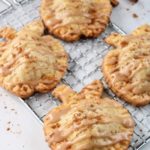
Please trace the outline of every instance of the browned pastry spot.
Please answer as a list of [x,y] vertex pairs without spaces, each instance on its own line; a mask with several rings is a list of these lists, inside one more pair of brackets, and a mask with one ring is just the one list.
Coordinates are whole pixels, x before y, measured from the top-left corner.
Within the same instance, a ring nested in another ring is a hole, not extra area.
[[111,12],[112,10],[111,1],[113,4],[117,4],[117,0],[66,0],[42,0],[41,6],[40,9],[41,16],[45,25],[49,32],[57,37],[66,41],[74,41],[79,40],[82,36],[85,37],[96,37],[100,35],[105,29],[109,21]]
[[101,96],[103,91],[103,87],[100,81],[96,80],[81,90],[78,94],[69,87],[65,85],[61,85],[56,88],[53,92],[54,97],[58,98],[64,103],[57,107],[52,110],[45,116],[44,121],[44,130],[47,141],[52,150],[127,150],[130,143],[134,128],[134,122],[131,116],[128,111],[124,108],[117,102],[108,98],[102,98]]
[[35,92],[39,92],[44,93],[54,88],[63,76],[66,71],[67,65],[67,55],[62,46],[59,42],[50,36],[46,36],[42,35],[44,31],[43,25],[41,21],[34,21],[24,27],[18,32],[14,29],[7,27],[0,29],[0,37],[6,39],[2,42],[0,42],[0,85],[16,95],[21,97],[26,98],[30,96]]
[[109,44],[115,47],[116,49],[110,51],[105,57],[103,63],[103,71],[105,79],[109,86],[116,95],[117,95],[127,102],[132,104],[136,106],[141,106],[150,103],[150,26],[148,25],[144,25],[138,28],[129,35],[124,36],[117,33],[116,34],[114,33],[107,37],[105,41]]

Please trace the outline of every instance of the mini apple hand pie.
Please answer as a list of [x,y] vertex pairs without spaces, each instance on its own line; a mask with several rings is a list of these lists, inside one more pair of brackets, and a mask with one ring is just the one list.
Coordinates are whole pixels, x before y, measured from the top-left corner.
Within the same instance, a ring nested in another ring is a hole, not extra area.
[[67,67],[67,55],[62,45],[56,40],[50,36],[46,36],[42,35],[44,31],[43,25],[41,21],[34,21],[26,26],[18,32],[14,29],[7,27],[0,29],[0,37],[6,39],[0,43],[0,85],[6,89],[20,97],[25,98],[29,97],[35,92],[40,92],[42,93],[47,92],[56,86],[57,84],[63,76],[66,71]]
[[59,99],[64,103],[57,107],[52,110],[45,116],[44,121],[44,130],[47,141],[52,150],[127,150],[130,143],[134,128],[134,122],[131,116],[128,111],[124,108],[117,102],[108,98],[101,98],[103,90],[102,84],[97,80],[92,83],[88,85],[78,93],[74,92],[71,88],[65,85],[61,85],[56,88],[53,93],[54,97]]
[[115,5],[117,4],[117,0],[42,0],[41,6],[40,10],[41,16],[45,25],[49,32],[50,33],[61,39],[68,41],[75,41],[80,39],[80,37],[96,37],[100,35],[100,33],[104,31],[109,21],[112,9],[111,2],[114,6]]
[[107,43],[115,47],[116,49],[110,51],[105,57],[103,63],[103,71],[105,79],[108,85],[116,95],[120,97],[127,102],[132,104],[136,106],[141,106],[150,103],[150,25],[144,25],[138,28],[129,35],[124,36],[117,33],[114,33],[109,36],[106,40]]

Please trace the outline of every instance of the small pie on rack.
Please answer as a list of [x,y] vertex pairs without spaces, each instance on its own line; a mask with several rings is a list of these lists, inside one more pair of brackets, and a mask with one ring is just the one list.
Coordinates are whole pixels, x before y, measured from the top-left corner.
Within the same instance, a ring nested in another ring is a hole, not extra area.
[[44,29],[43,25],[41,21],[34,21],[27,25],[18,32],[14,29],[7,27],[0,29],[0,37],[6,39],[0,43],[0,85],[18,96],[23,97],[21,98],[26,98],[30,96],[35,92],[41,92],[43,93],[48,91],[55,87],[60,80],[63,76],[67,68],[67,55],[62,45],[56,40],[50,36],[43,36]]
[[132,104],[136,106],[141,106],[150,103],[150,25],[144,25],[138,28],[129,35],[124,36],[117,33],[112,33],[110,36],[106,38],[106,42],[111,45],[115,47],[117,49],[112,50],[105,56],[103,64],[103,71],[105,79],[108,85],[112,90],[115,94],[123,99],[127,102]]
[[65,85],[61,85],[56,88],[53,93],[54,97],[59,99],[64,103],[57,107],[52,110],[45,116],[44,121],[44,130],[47,141],[52,150],[127,150],[133,133],[134,127],[134,122],[131,116],[128,111],[124,108],[117,102],[108,98],[102,98],[102,94],[103,90],[102,84],[97,80],[82,89],[80,93],[76,93],[69,87]]
[[40,10],[41,16],[45,25],[49,32],[50,33],[61,39],[68,41],[75,41],[79,39],[81,37],[96,37],[102,32],[103,32],[107,25],[109,21],[110,16],[112,9],[111,3],[115,5],[117,4],[117,0],[42,0],[41,6]]

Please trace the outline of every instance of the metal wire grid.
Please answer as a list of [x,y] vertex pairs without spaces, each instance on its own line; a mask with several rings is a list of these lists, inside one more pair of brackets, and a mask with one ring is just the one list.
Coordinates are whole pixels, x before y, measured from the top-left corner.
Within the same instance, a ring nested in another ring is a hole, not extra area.
[[[70,57],[68,71],[62,82],[67,84],[71,86],[74,90],[79,91],[87,84],[96,79],[100,79],[104,83],[105,91],[106,93],[122,104],[129,110],[133,117],[135,121],[136,125],[135,130],[131,144],[129,150],[137,149],[147,142],[150,138],[150,125],[149,127],[150,119],[150,104],[144,107],[138,108],[132,106],[126,103],[115,96],[107,86],[104,81],[100,66],[102,63],[103,58],[109,50],[110,46],[103,42],[103,38],[104,38],[112,32],[121,32],[123,33],[121,29],[114,27],[111,23],[106,30],[102,35],[95,39],[81,40],[77,42],[73,43],[67,43],[63,42],[63,44]],[[13,4],[9,1],[11,5],[12,9],[9,7],[5,11],[5,15],[0,9],[0,26],[4,26],[9,25],[18,29],[22,27],[25,24],[38,17],[39,17],[38,8],[39,8],[40,0],[33,0],[35,1],[27,0],[13,0]],[[60,104],[60,102],[52,97],[50,93],[45,94],[36,94],[30,98],[26,101],[28,105],[36,114],[41,121],[43,117],[50,109]]]

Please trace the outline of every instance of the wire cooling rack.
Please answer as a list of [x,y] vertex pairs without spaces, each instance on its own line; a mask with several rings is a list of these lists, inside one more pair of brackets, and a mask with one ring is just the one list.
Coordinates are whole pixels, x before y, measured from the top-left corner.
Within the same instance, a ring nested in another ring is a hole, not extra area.
[[[127,108],[132,115],[135,121],[136,125],[132,141],[129,150],[134,150],[138,149],[148,141],[150,140],[150,125],[149,127],[150,119],[150,105],[143,107],[137,108],[130,105],[116,97],[106,85],[101,71],[101,66],[103,58],[110,49],[110,47],[102,40],[112,32],[117,32],[125,34],[120,28],[113,24],[109,24],[106,30],[102,35],[95,39],[80,40],[80,41],[73,43],[69,43],[61,42],[64,46],[70,57],[69,62],[69,66],[68,71],[66,75],[63,79],[62,82],[67,84],[71,86],[74,90],[79,91],[87,84],[96,79],[100,79],[104,84],[105,92],[117,101],[118,101]],[[39,10],[40,0],[0,0],[0,26],[4,26],[9,25],[17,29],[19,29],[24,25],[29,22],[39,17]],[[43,120],[42,119],[48,111],[60,104],[60,102],[52,97],[50,93],[45,94],[36,94],[31,97],[25,101],[26,103],[37,116],[38,116],[39,120]]]

